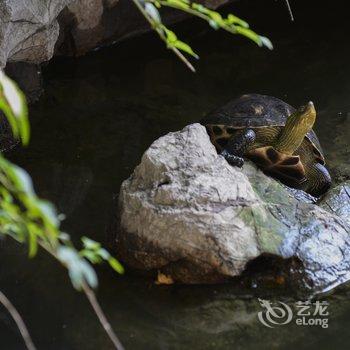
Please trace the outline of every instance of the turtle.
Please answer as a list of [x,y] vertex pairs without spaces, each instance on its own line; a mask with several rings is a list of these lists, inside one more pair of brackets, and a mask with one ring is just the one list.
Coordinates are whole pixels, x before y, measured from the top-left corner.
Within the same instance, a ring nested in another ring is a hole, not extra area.
[[326,167],[324,153],[316,134],[312,129],[316,119],[315,107],[311,101],[297,109],[278,98],[271,96],[256,94],[244,94],[218,109],[211,112],[201,120],[201,124],[205,126],[212,142],[218,151],[231,165],[241,167],[244,163],[244,158],[250,159],[267,174],[276,178],[286,185],[297,189],[301,189],[315,197],[319,197],[327,191],[331,184],[331,177]]

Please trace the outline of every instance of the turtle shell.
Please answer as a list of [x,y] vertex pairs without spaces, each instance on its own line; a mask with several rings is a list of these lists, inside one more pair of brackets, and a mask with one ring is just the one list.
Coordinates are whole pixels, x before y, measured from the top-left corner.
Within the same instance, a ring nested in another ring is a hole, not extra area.
[[[200,121],[204,125],[224,125],[239,129],[246,128],[259,128],[275,126],[284,126],[289,115],[295,112],[295,108],[283,101],[275,97],[271,96],[256,94],[246,94],[229,102],[222,107],[210,113]],[[312,146],[316,157],[321,163],[325,164],[324,154],[319,141],[314,131],[312,130],[306,134],[306,138]]]

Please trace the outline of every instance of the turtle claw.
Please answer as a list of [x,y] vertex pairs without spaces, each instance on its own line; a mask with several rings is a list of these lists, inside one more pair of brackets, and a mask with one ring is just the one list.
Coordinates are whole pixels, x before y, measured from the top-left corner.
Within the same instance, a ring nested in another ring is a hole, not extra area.
[[229,164],[233,166],[238,166],[236,167],[242,168],[244,164],[244,159],[241,157],[234,155],[230,153],[226,150],[224,150],[219,154],[224,157]]
[[246,153],[246,151],[250,145],[254,143],[256,136],[254,130],[250,129],[245,129],[239,131],[229,139],[225,147],[221,152],[220,155],[222,155],[230,165],[235,166],[242,168],[244,164],[244,160],[242,156]]

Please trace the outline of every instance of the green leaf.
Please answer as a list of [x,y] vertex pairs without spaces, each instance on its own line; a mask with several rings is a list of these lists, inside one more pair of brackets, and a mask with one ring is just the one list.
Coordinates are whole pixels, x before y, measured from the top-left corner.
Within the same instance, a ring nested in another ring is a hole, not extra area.
[[164,31],[166,35],[167,41],[168,44],[172,44],[177,41],[177,37],[175,33],[164,26],[162,26],[162,28]]
[[146,12],[151,18],[153,20],[157,23],[161,23],[161,18],[158,10],[152,3],[146,2],[144,7]]
[[191,7],[201,13],[207,13],[209,10],[210,12],[210,10],[206,8],[206,7],[201,4],[200,4],[193,2],[192,1]]
[[255,42],[258,46],[262,46],[262,41],[259,35],[254,32],[251,30],[247,28],[240,27],[236,27],[236,29],[237,33],[242,35],[250,39]]
[[215,21],[211,19],[212,20],[208,20],[210,21],[208,22],[211,27],[216,30],[220,28],[220,25]]
[[249,24],[245,21],[232,14],[229,14],[227,17],[226,21],[229,25],[236,24],[245,28],[249,28]]
[[43,200],[38,200],[36,203],[37,207],[41,212],[41,216],[44,218],[45,222],[48,222],[55,227],[58,227],[59,223],[59,218],[58,220],[56,209],[53,204],[47,201]]
[[88,284],[91,288],[97,288],[98,284],[98,281],[97,276],[95,271],[90,264],[89,264],[84,260],[80,260],[80,268],[84,277]]
[[192,49],[189,45],[179,40],[178,40],[171,44],[180,50],[189,54],[197,59],[199,59],[199,57]]
[[8,119],[12,128],[14,135],[20,137],[24,145],[28,145],[30,134],[30,130],[28,116],[28,112],[26,100],[25,96],[22,92],[18,87],[16,83],[6,76],[4,72],[0,70],[0,100],[2,100],[1,106],[0,106],[3,111]]
[[101,246],[101,244],[85,236],[84,235],[81,239],[85,248],[91,250],[96,250],[100,248]]
[[38,248],[37,236],[34,231],[34,230],[29,228],[28,230],[29,238],[29,257],[31,258],[35,256],[37,252]]
[[35,194],[34,192],[32,180],[28,173],[23,169],[15,165],[11,165],[13,175],[13,179],[15,180],[17,187],[21,189],[21,191],[23,191],[29,196],[34,196]]
[[111,257],[110,253],[106,250],[106,249],[102,248],[98,250],[98,253],[101,258],[106,261],[108,261]]
[[218,12],[212,11],[207,11],[210,18],[214,21],[219,25],[223,22],[223,18],[222,17]]
[[[200,18],[208,22],[210,26],[216,30],[220,28],[225,30],[233,34],[240,34],[255,42],[258,46],[264,46],[270,49],[273,48],[271,41],[267,38],[259,35],[253,31],[249,29],[249,24],[233,14],[228,14],[227,18],[224,19],[221,14],[195,2],[184,0],[157,0],[157,3],[162,6],[167,6],[178,9]],[[175,34],[171,36],[167,36],[167,42],[170,47],[175,47],[195,57],[199,57],[193,52],[192,48],[186,46],[179,40],[175,40],[176,36]],[[147,1],[154,2],[153,0],[149,0]]]
[[271,41],[266,37],[262,36],[260,36],[261,41],[264,46],[271,50],[273,50],[273,45]]
[[83,284],[85,280],[91,288],[96,288],[98,284],[97,276],[94,270],[88,262],[81,257],[79,255],[74,249],[69,247],[62,246],[57,249],[57,256],[60,261],[68,268],[70,278],[73,285],[75,289],[81,290]]
[[60,232],[58,238],[63,242],[66,244],[70,244],[71,243],[70,239],[71,240],[70,236],[68,236],[70,235],[64,232]]
[[188,10],[191,7],[189,1],[179,0],[167,0],[167,5],[172,6],[173,6],[184,11]]
[[124,274],[125,271],[123,266],[122,266],[118,260],[112,257],[108,260],[108,262],[113,269],[120,274]]
[[83,257],[87,258],[90,262],[94,264],[98,264],[102,262],[102,260],[100,256],[93,251],[86,249],[83,250],[78,253]]

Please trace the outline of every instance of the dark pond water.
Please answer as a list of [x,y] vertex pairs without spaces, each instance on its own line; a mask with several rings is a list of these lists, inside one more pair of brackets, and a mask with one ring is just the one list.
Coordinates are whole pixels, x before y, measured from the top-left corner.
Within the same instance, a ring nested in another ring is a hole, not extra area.
[[[271,38],[276,48],[272,52],[257,47],[245,40],[220,32],[213,32],[196,21],[180,25],[177,30],[196,48],[202,59],[196,63],[197,74],[192,74],[165,49],[155,36],[149,35],[98,51],[79,59],[57,59],[44,70],[46,92],[40,102],[31,109],[32,139],[30,147],[18,150],[10,157],[32,174],[38,194],[53,201],[68,216],[62,227],[74,237],[86,235],[108,244],[108,228],[113,210],[113,198],[118,192],[121,182],[130,175],[146,148],[158,137],[199,119],[208,111],[241,93],[256,92],[277,96],[296,106],[313,99],[319,114],[316,128],[333,172],[344,177],[350,174],[349,150],[350,122],[350,65],[349,28],[347,14],[341,2],[335,7],[314,1],[297,1],[293,5],[297,22],[290,23],[283,1],[248,1],[231,9],[252,23],[257,30]],[[256,298],[236,296],[227,286],[160,287],[130,274],[120,278],[106,268],[99,268],[100,284],[98,296],[120,338],[127,349],[311,349],[348,348],[350,344],[350,303],[345,292],[328,297],[330,317],[328,329],[290,324],[270,329],[259,323],[256,315],[261,309]],[[27,323],[39,349],[112,349],[109,342],[83,296],[72,289],[65,271],[44,253],[29,261],[25,248],[7,241],[1,244],[0,258],[1,266],[0,282],[2,290],[13,300]],[[0,349],[23,349],[22,340],[4,310],[0,310]]]

